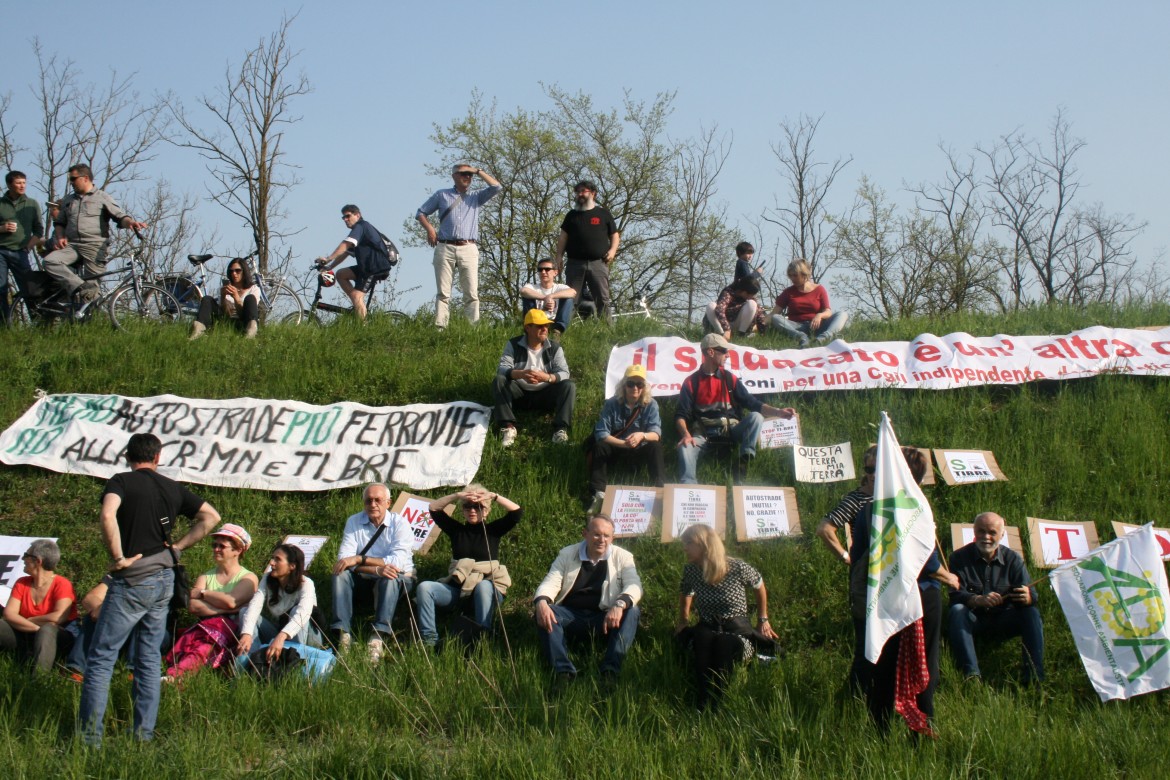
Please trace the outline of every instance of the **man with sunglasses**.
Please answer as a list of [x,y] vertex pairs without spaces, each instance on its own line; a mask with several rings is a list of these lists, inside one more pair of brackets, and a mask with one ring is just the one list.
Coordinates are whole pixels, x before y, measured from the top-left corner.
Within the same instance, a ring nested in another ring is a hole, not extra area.
[[342,218],[350,232],[330,255],[317,258],[316,264],[320,272],[328,271],[343,261],[345,257],[352,254],[356,260],[356,265],[341,270],[335,275],[344,293],[349,297],[359,320],[365,320],[367,312],[365,301],[367,295],[371,294],[377,282],[386,278],[392,267],[387,249],[380,232],[371,224],[363,219],[359,208],[353,204],[347,204],[341,208]]
[[[416,213],[416,218],[426,231],[428,244],[434,247],[433,261],[437,287],[435,325],[440,329],[445,329],[449,320],[449,308],[454,272],[459,272],[464,302],[465,316],[474,324],[479,318],[478,277],[478,225],[481,208],[502,190],[500,183],[487,172],[464,163],[459,163],[452,167],[453,187],[437,191],[426,200]],[[471,181],[478,174],[489,186],[470,192]],[[437,231],[426,217],[439,211],[439,227]]]
[[83,280],[78,272],[93,276],[104,272],[107,262],[105,255],[109,234],[109,223],[114,222],[122,229],[142,230],[148,227],[146,223],[136,221],[109,195],[95,186],[91,168],[85,164],[75,164],[67,170],[73,192],[60,201],[59,212],[54,220],[56,249],[44,259],[44,270],[66,291],[87,301],[97,299],[100,289],[96,283]]
[[733,476],[738,484],[746,479],[748,466],[755,453],[764,417],[790,419],[796,415],[795,409],[774,407],[755,398],[737,377],[722,367],[731,346],[721,334],[713,333],[703,337],[701,344],[702,362],[699,369],[683,381],[675,416],[679,436],[678,451],[680,483],[693,484],[697,482],[696,472],[700,456],[716,442],[726,442],[738,447],[738,455]]
[[538,261],[536,283],[525,284],[520,290],[524,313],[534,308],[541,308],[553,321],[552,329],[562,335],[568,328],[572,314],[576,292],[569,285],[557,283],[556,279],[558,271],[557,265],[549,258],[543,258]]

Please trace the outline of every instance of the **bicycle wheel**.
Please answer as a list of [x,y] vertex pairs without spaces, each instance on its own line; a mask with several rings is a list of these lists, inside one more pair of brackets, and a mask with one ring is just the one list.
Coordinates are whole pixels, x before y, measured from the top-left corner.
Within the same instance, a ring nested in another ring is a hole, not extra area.
[[322,327],[330,325],[338,319],[338,313],[331,310],[319,307],[314,307],[308,314],[308,320],[314,324]]
[[34,319],[29,307],[28,301],[23,293],[18,293],[13,296],[7,312],[7,323],[9,327],[18,328],[26,328],[34,323]]
[[160,286],[174,297],[180,305],[184,317],[193,319],[197,316],[203,296],[202,290],[188,277],[180,275],[168,275],[159,280]]
[[119,329],[124,329],[134,322],[172,323],[182,319],[184,310],[174,296],[161,287],[153,284],[143,284],[136,287],[132,284],[124,284],[111,295],[108,309],[110,318],[114,326]]
[[298,294],[282,281],[270,283],[264,286],[259,309],[259,318],[261,322],[296,324],[300,323],[305,313],[304,306]]

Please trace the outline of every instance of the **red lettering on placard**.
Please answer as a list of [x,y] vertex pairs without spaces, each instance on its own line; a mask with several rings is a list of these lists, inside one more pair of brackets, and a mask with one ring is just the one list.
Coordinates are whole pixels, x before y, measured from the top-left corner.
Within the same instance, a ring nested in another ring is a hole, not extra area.
[[1066,528],[1043,526],[1041,530],[1044,533],[1056,533],[1058,536],[1058,542],[1060,553],[1058,560],[1070,560],[1074,558],[1069,541],[1069,537],[1073,535],[1081,535],[1082,529],[1074,527]]
[[695,354],[695,348],[688,345],[675,350],[674,356],[675,360],[674,367],[677,371],[692,372],[698,368],[699,361]]
[[942,353],[938,347],[920,342],[918,342],[919,346],[914,350],[914,357],[918,360],[924,362],[934,362],[940,359]]

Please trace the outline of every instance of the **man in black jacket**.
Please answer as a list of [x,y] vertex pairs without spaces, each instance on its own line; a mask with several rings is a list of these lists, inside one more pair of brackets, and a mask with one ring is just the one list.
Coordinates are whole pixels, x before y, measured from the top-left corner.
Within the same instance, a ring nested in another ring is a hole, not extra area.
[[570,377],[569,368],[560,344],[548,339],[549,327],[552,321],[542,309],[530,309],[524,317],[524,334],[509,340],[503,351],[492,386],[492,393],[495,404],[494,417],[501,427],[501,442],[503,447],[509,447],[516,442],[514,406],[554,411],[552,440],[556,443],[566,443],[575,401],[575,386]]

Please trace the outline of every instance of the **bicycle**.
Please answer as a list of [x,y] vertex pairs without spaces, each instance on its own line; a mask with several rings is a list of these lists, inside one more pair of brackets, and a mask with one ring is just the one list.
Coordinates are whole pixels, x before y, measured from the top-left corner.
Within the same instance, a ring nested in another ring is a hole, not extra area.
[[[254,272],[254,280],[260,291],[259,306],[259,322],[263,324],[269,321],[293,324],[299,324],[305,315],[305,308],[299,295],[280,277],[267,280],[262,272]],[[198,312],[202,299],[207,296],[218,296],[219,292],[210,290],[205,264],[217,256],[210,254],[188,254],[187,259],[197,269],[197,273],[185,274],[167,274],[158,278],[158,283],[178,300],[184,317],[194,319]],[[257,256],[258,252],[254,252],[244,257],[230,258],[228,264],[235,262],[246,263]]]
[[[9,310],[10,327],[27,327],[36,324],[48,324],[62,321],[87,322],[95,312],[104,308],[115,328],[124,330],[133,322],[171,323],[181,318],[181,306],[174,296],[152,281],[153,277],[138,249],[129,259],[126,266],[96,274],[82,274],[83,281],[101,286],[110,277],[121,274],[118,285],[111,291],[102,293],[76,307],[74,297],[58,286],[45,271],[34,271],[27,274],[25,291],[15,294]],[[142,266],[142,271],[136,271],[136,266]]]
[[[353,312],[353,307],[328,303],[323,301],[323,290],[337,284],[332,272],[323,271],[321,266],[315,263],[312,267],[316,272],[316,287],[315,294],[307,310],[308,319],[318,325],[324,326],[336,320],[339,315]],[[390,271],[369,278],[365,291],[367,296],[367,311],[372,314],[373,292],[374,288],[379,281],[383,281],[389,277]],[[401,311],[390,309],[383,309],[378,312],[387,316],[395,323],[401,323],[410,319],[409,315]]]

